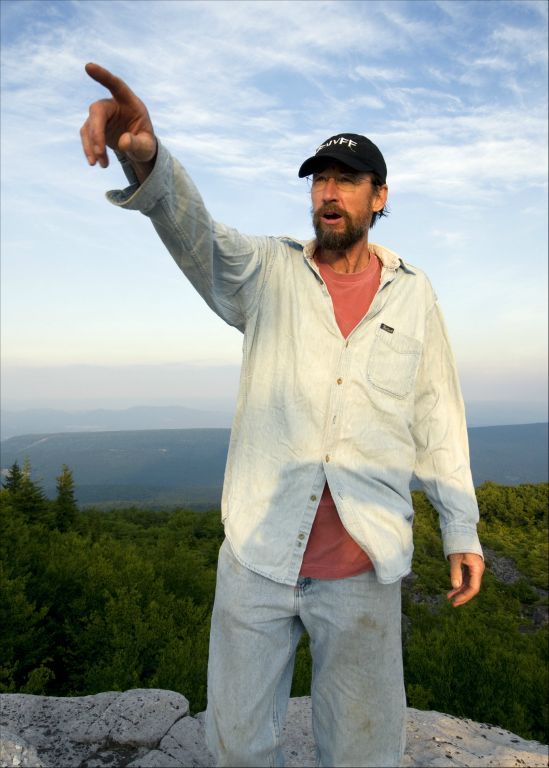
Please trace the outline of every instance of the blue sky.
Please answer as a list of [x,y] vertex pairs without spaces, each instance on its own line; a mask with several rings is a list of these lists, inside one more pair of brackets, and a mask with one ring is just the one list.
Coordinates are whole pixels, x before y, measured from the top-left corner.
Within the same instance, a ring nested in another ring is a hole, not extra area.
[[158,135],[191,172],[215,218],[249,233],[311,236],[308,187],[297,175],[298,166],[326,137],[342,131],[365,133],[379,145],[387,159],[391,215],[374,229],[371,237],[427,272],[439,296],[456,352],[466,401],[526,402],[546,414],[547,356],[547,3],[535,0],[334,2],[140,1],[2,0],[2,403],[4,407],[130,405],[153,403],[219,404],[235,397],[242,338],[208,310],[173,264],[144,216],[115,208],[105,201],[104,190],[125,184],[115,161],[108,170],[89,168],[80,150],[79,131],[90,102],[105,95],[82,69],[87,61],[97,61],[125,79],[148,106]]

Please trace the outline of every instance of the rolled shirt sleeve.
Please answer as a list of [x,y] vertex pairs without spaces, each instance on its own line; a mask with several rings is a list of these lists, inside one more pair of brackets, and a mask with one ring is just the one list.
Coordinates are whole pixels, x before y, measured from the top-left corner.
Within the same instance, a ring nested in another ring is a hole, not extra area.
[[243,331],[248,318],[254,311],[276,250],[273,238],[248,236],[213,220],[206,208],[200,194],[186,171],[159,141],[155,168],[140,186],[130,164],[123,155],[117,154],[130,185],[125,190],[110,190],[106,195],[110,202],[126,209],[139,211],[150,218],[159,236],[179,267],[212,309],[229,324]]

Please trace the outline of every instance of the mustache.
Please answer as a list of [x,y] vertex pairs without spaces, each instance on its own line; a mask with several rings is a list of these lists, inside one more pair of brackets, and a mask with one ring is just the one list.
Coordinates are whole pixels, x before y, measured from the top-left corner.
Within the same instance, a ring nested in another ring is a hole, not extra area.
[[348,214],[340,208],[337,204],[331,203],[325,203],[318,208],[314,213],[314,217],[319,217],[323,216],[327,214],[337,214],[345,218]]
[[353,223],[349,214],[334,203],[327,203],[320,206],[317,210],[313,212],[312,220],[314,229],[318,229],[321,225],[321,217],[327,214],[337,214],[341,216],[347,226]]

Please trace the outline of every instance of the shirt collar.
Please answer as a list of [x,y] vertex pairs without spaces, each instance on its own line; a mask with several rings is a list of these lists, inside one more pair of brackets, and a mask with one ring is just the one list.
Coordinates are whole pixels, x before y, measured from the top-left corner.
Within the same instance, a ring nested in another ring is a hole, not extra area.
[[[406,263],[394,252],[384,247],[374,243],[369,243],[369,248],[380,260],[383,266],[388,270],[395,271],[400,268],[411,274],[416,274],[415,269]],[[317,245],[316,238],[308,241],[294,241],[302,246],[305,258],[312,261]]]

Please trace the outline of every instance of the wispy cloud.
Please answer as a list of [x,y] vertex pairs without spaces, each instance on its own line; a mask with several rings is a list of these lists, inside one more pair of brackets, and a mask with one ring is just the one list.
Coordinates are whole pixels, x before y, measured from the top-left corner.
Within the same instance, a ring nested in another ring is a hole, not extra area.
[[363,79],[373,83],[378,82],[390,82],[406,80],[410,76],[402,69],[377,66],[374,64],[369,66],[362,65],[356,66],[351,74],[351,79]]
[[[497,207],[533,211],[522,227],[539,250],[545,202],[547,154],[546,2],[353,2],[266,1],[94,0],[2,2],[2,226],[4,269],[5,352],[22,359],[138,359],[144,338],[162,338],[162,360],[197,357],[201,343],[194,333],[165,335],[176,314],[181,327],[210,327],[207,314],[184,282],[174,287],[174,265],[159,261],[142,222],[105,204],[103,189],[124,184],[115,162],[108,171],[87,168],[77,134],[91,101],[107,95],[82,70],[86,60],[98,61],[123,77],[148,105],[159,136],[192,173],[217,216],[246,231],[290,233],[301,237],[310,232],[306,186],[295,176],[300,163],[326,137],[342,130],[368,133],[380,146],[388,160],[391,194],[398,196],[400,211],[382,224],[408,249],[421,228],[399,224],[406,210],[436,208],[437,220],[423,225],[425,236],[456,255],[460,248],[489,239],[480,220],[495,221]],[[206,348],[213,358],[218,334],[226,346],[217,353],[222,359],[239,344],[213,324]],[[508,219],[492,225],[491,240],[513,241]],[[159,311],[135,317],[131,305],[150,306],[152,285]],[[132,291],[117,299],[115,286],[127,283],[129,271]],[[417,239],[417,248],[428,255],[428,241]],[[497,287],[498,306],[508,290]],[[462,214],[471,232],[461,227]]]
[[491,41],[503,54],[507,53],[513,56],[513,61],[526,63],[530,65],[547,65],[548,53],[546,44],[547,38],[547,30],[542,27],[520,27],[503,24],[492,33]]
[[443,230],[435,227],[431,231],[431,235],[444,249],[448,248],[455,249],[463,249],[470,241],[470,237],[467,232],[459,231],[455,231]]
[[[240,178],[257,179],[264,171],[274,179],[317,144],[319,135],[314,129],[339,130],[338,122],[365,124],[375,133],[391,125],[388,140],[406,146],[410,134],[429,142],[440,143],[440,128],[450,155],[457,146],[476,144],[484,151],[485,131],[469,94],[454,92],[443,84],[455,81],[484,83],[486,71],[511,73],[517,57],[505,57],[501,47],[515,46],[533,61],[545,54],[540,31],[500,23],[489,38],[494,51],[465,60],[461,53],[435,68],[430,61],[425,67],[426,84],[412,84],[406,66],[380,64],[379,53],[396,47],[405,54],[420,45],[440,51],[441,39],[455,33],[434,18],[414,18],[406,4],[359,3],[256,2],[141,2],[142,13],[135,14],[135,2],[107,3],[89,1],[70,5],[71,13],[64,14],[63,4],[49,4],[46,18],[38,19],[11,44],[4,45],[2,74],[11,129],[5,132],[6,155],[12,155],[24,136],[33,160],[74,140],[84,107],[83,92],[100,94],[102,89],[87,80],[81,69],[85,58],[97,59],[114,68],[147,100],[162,135],[175,146],[191,151],[222,173],[227,166],[233,176],[238,165]],[[466,3],[432,3],[443,15],[471,15]],[[469,116],[467,138],[443,123],[456,120],[462,126]],[[507,107],[507,118],[514,126],[524,103]],[[437,127],[424,130],[425,116],[436,115]],[[356,93],[356,84],[363,81],[368,91]],[[273,145],[277,147],[276,159],[268,163]],[[493,165],[488,161],[482,165],[488,174]],[[28,103],[33,105],[33,119],[29,120]],[[293,78],[292,90],[288,92],[287,77]],[[477,137],[472,136],[474,124],[480,127]],[[354,58],[360,62],[349,68],[348,61]],[[210,152],[214,140],[219,151]],[[181,33],[192,27],[193,35]],[[437,177],[447,169],[444,163]]]

